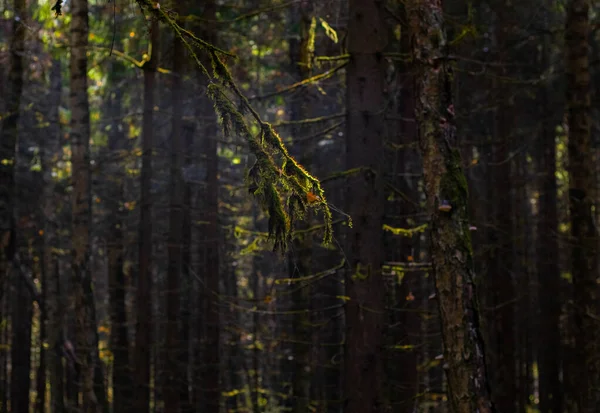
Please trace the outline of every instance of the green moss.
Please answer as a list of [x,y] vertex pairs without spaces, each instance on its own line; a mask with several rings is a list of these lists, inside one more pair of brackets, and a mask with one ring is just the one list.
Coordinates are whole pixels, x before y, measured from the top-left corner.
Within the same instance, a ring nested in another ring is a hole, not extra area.
[[468,185],[466,177],[462,169],[460,153],[457,149],[452,149],[447,159],[446,166],[446,171],[442,177],[440,184],[440,196],[445,200],[449,201],[452,208],[451,214],[457,214],[456,219],[461,227],[461,231],[458,232],[462,238],[460,243],[464,251],[469,253],[468,254],[471,259],[473,253],[472,248],[471,235],[467,218],[468,206]]
[[357,264],[353,275],[351,276],[352,280],[359,281],[363,281],[367,279],[371,276],[371,268],[370,264],[365,267],[367,268],[364,268],[365,272],[363,272],[362,264],[359,262]]
[[413,228],[402,228],[392,227],[388,225],[384,224],[382,228],[385,232],[386,231],[390,232],[395,235],[399,235],[407,237],[411,237],[415,234],[419,233],[423,233],[428,226],[428,224],[424,224]]

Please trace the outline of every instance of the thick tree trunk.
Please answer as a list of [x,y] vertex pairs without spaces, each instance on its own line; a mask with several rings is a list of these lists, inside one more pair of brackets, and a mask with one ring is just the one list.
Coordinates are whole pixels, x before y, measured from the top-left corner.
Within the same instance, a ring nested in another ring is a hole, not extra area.
[[345,356],[345,412],[350,413],[372,413],[384,411],[382,348],[383,344],[385,288],[382,276],[383,252],[383,238],[382,231],[384,207],[383,151],[385,96],[384,87],[386,66],[383,54],[387,45],[387,31],[385,27],[383,2],[375,0],[350,0],[347,41],[350,58],[346,76],[347,93],[346,158],[346,169],[359,171],[348,176],[346,199],[348,214],[353,218],[353,226],[347,233],[347,254],[349,267],[345,283],[348,300],[345,306],[346,323]]
[[579,413],[595,412],[600,404],[600,349],[598,329],[598,284],[597,229],[594,222],[595,180],[591,143],[591,131],[589,45],[590,26],[589,19],[590,0],[571,0],[568,4],[565,31],[568,121],[568,161],[571,238],[571,264],[574,289],[574,321],[573,325],[576,350],[577,393],[575,399]]
[[479,324],[479,311],[475,289],[470,232],[468,216],[468,193],[467,182],[462,168],[454,120],[454,108],[452,98],[451,67],[448,62],[441,0],[412,0],[409,6],[409,18],[412,30],[413,60],[416,65],[415,81],[417,94],[416,113],[423,163],[424,177],[430,223],[432,260],[444,342],[444,361],[448,383],[448,395],[451,413],[494,412],[486,371],[484,347]]
[[79,390],[82,394],[80,409],[84,412],[96,411],[98,401],[94,392],[94,375],[93,354],[97,351],[92,348],[96,326],[92,324],[92,312],[86,291],[91,285],[91,274],[89,265],[90,251],[91,205],[90,153],[89,149],[90,131],[89,103],[87,92],[87,53],[89,26],[88,19],[88,0],[74,0],[72,4],[70,75],[70,106],[72,111],[70,139],[72,154],[72,180],[73,184],[72,201],[72,295],[75,317],[75,349]]
[[136,412],[146,412],[150,410],[151,375],[152,331],[154,327],[152,320],[152,286],[153,282],[152,265],[152,202],[151,189],[153,172],[152,167],[152,162],[154,146],[154,129],[153,114],[154,108],[155,76],[158,65],[159,43],[159,23],[153,19],[150,31],[151,53],[150,59],[144,66],[144,95],[142,129],[142,159],[139,234],[138,244],[139,250],[139,269],[137,290],[136,294],[137,316],[135,344],[135,358],[134,362],[135,374],[134,399]]

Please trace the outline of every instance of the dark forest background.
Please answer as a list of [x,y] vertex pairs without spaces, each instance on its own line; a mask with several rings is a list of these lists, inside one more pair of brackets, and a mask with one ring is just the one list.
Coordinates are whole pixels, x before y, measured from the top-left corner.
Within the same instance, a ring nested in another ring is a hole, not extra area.
[[590,0],[164,0],[70,0],[66,1],[0,0],[0,412],[89,412],[414,413],[418,412],[591,413],[600,409],[600,315],[597,217],[600,134],[599,114],[600,48],[598,5]]

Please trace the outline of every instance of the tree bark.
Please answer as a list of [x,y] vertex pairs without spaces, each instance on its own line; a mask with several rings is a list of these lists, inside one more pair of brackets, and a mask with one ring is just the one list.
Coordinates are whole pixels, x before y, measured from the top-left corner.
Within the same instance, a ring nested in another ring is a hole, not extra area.
[[87,90],[87,52],[89,28],[87,0],[74,0],[71,4],[72,9],[71,32],[70,83],[71,130],[70,134],[73,190],[72,195],[72,299],[74,304],[75,322],[75,349],[77,368],[77,378],[79,390],[82,394],[80,409],[84,412],[96,412],[97,400],[94,391],[93,341],[92,336],[95,332],[96,326],[92,324],[92,314],[87,294],[88,286],[91,286],[91,274],[89,266],[90,254],[91,200],[91,182],[89,142],[90,138],[90,125],[89,104]]
[[[540,336],[543,345],[538,346],[540,413],[562,413],[563,392],[560,381],[561,349],[560,324],[561,306],[561,283],[559,259],[558,228],[558,208],[556,172],[556,155],[555,126],[557,122],[553,122],[553,111],[550,105],[551,83],[542,86],[540,107],[543,125],[538,146],[538,169],[540,174],[539,191],[539,205],[537,229],[538,236],[537,249],[537,266],[539,290]],[[550,44],[547,34],[542,51],[541,71],[547,69],[550,59]]]
[[345,354],[345,413],[372,413],[384,411],[382,348],[383,344],[385,289],[381,270],[383,262],[383,238],[382,231],[384,207],[383,150],[385,98],[384,87],[386,66],[383,54],[387,45],[387,31],[385,27],[383,2],[375,0],[350,0],[347,45],[350,58],[346,76],[347,95],[346,154],[346,169],[359,171],[348,176],[346,197],[347,211],[354,221],[347,234],[347,253],[349,268],[345,283],[348,300],[345,306],[346,325]]
[[571,234],[571,264],[574,289],[574,331],[578,380],[575,400],[579,413],[595,412],[600,404],[600,353],[598,327],[596,318],[599,314],[597,277],[598,273],[597,240],[597,229],[594,222],[595,180],[591,141],[591,110],[589,52],[589,42],[590,28],[589,18],[590,0],[572,0],[568,2],[565,28],[568,122],[568,153],[569,199]]
[[443,22],[442,0],[412,0],[409,6],[409,17],[413,50],[413,60],[416,66],[415,79],[417,98],[415,113],[419,130],[419,141],[423,162],[424,178],[430,224],[432,262],[442,326],[442,336],[444,344],[444,362],[448,384],[448,398],[451,413],[494,412],[495,408],[491,401],[485,361],[485,357],[475,285],[468,211],[468,192],[467,183],[462,167],[455,126],[451,76],[452,69],[447,59],[447,45]]
[[[311,285],[293,284],[291,297],[293,316],[291,328],[294,342],[292,350],[293,356],[291,372],[292,390],[291,405],[293,413],[303,413],[309,411],[311,382],[311,368],[310,321]],[[294,81],[299,82],[311,76],[306,59],[313,58],[307,54],[311,23],[312,1],[306,1],[291,9],[291,25],[298,28],[296,34],[289,41],[290,72],[294,77]],[[290,278],[297,278],[307,276],[311,273],[312,241],[312,236],[304,236],[293,240],[293,249],[288,254],[288,273]],[[307,101],[307,95],[297,95],[288,97],[289,116],[291,121],[298,121],[309,117]],[[310,165],[311,148],[307,141],[294,140],[291,154],[304,166]],[[301,138],[301,131],[309,129],[300,126],[291,128],[291,139]],[[296,226],[299,230],[308,228],[309,217],[306,221]]]
[[[129,340],[128,333],[126,299],[126,280],[124,268],[124,213],[121,204],[123,200],[125,175],[119,154],[126,150],[124,128],[121,122],[123,93],[118,86],[110,94],[108,109],[108,115],[111,120],[111,126],[108,145],[110,160],[108,167],[107,176],[112,180],[106,199],[106,207],[109,213],[107,248],[111,334],[110,332],[110,346],[113,356],[112,378],[113,392],[113,409],[115,413],[125,413],[133,407],[132,392],[132,373],[130,369]],[[121,62],[115,61],[111,66],[109,77],[110,84],[115,85],[123,79],[125,67]]]
[[180,347],[178,321],[180,317],[180,296],[182,291],[180,287],[180,281],[182,273],[184,201],[185,190],[182,173],[184,165],[184,139],[182,125],[183,99],[183,70],[184,46],[179,38],[175,35],[173,47],[173,70],[174,74],[172,89],[172,126],[170,178],[170,207],[168,244],[167,305],[166,345],[165,358],[166,374],[164,394],[165,413],[177,413],[179,409],[180,395],[180,389],[176,383],[183,380],[187,382],[186,377],[179,377],[180,369],[178,365]]
[[24,277],[20,275],[14,276],[14,286],[15,294],[11,297],[12,301],[12,312],[11,363],[12,367],[10,384],[11,388],[10,396],[11,412],[18,413],[29,413],[29,398],[31,367],[31,332],[32,334],[33,301]]
[[[200,72],[203,94],[201,103],[202,117],[206,120],[202,127],[204,136],[201,142],[201,149],[206,167],[206,185],[204,189],[203,205],[201,211],[203,224],[201,236],[200,256],[203,261],[203,272],[204,284],[201,288],[201,313],[199,331],[204,332],[202,352],[202,396],[203,410],[207,413],[218,413],[220,407],[219,402],[221,398],[220,371],[220,310],[219,305],[220,257],[219,250],[221,242],[219,233],[218,212],[219,188],[218,175],[219,171],[218,166],[219,161],[217,139],[218,133],[218,126],[212,103],[205,94],[208,81]],[[203,6],[202,17],[204,22],[200,31],[200,38],[214,45],[217,36],[217,28],[215,24],[217,7],[215,0],[206,0]],[[203,56],[204,67],[210,67],[210,61],[207,56]]]
[[8,82],[5,111],[6,115],[2,120],[0,131],[0,261],[0,299],[3,294],[3,289],[10,287],[7,281],[10,269],[10,264],[16,251],[16,240],[14,215],[15,201],[15,184],[14,175],[17,158],[16,154],[21,97],[23,88],[26,22],[26,0],[14,0],[14,15],[12,27],[12,34],[9,47],[10,53],[9,61]]
[[55,158],[59,152],[61,137],[61,131],[59,115],[59,107],[62,99],[61,94],[62,87],[61,64],[60,59],[53,59],[50,74],[50,91],[49,98],[53,105],[49,115],[50,125],[41,149],[41,158],[44,187],[43,224],[42,269],[46,281],[43,286],[45,297],[44,305],[46,310],[48,326],[48,375],[50,386],[50,410],[54,412],[64,412],[64,392],[61,345],[62,347],[63,320],[61,304],[61,293],[60,278],[57,271],[58,261],[51,250],[57,241],[56,211],[57,199],[52,174],[52,169]]

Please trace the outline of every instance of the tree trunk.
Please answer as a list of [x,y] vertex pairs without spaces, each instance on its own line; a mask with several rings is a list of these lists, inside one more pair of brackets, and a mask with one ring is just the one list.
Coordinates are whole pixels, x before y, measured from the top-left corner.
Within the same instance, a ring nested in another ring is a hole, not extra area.
[[423,162],[424,178],[430,224],[432,262],[442,326],[442,336],[444,344],[444,361],[448,383],[448,395],[451,413],[494,412],[486,371],[484,347],[480,329],[477,299],[475,289],[471,242],[468,215],[468,193],[467,182],[462,168],[454,120],[454,108],[452,98],[451,68],[447,59],[447,48],[441,0],[413,0],[409,6],[409,17],[413,50],[413,60],[416,66],[415,80],[417,97],[415,113],[419,130],[419,141]]
[[174,74],[171,94],[172,100],[172,127],[170,177],[170,206],[168,248],[167,301],[166,316],[167,320],[165,357],[166,377],[164,383],[164,407],[166,413],[177,413],[179,409],[180,395],[180,389],[177,384],[180,380],[186,381],[186,377],[179,377],[180,369],[178,365],[180,347],[178,321],[180,317],[180,296],[182,291],[180,287],[180,279],[182,274],[184,201],[185,190],[182,173],[184,165],[184,139],[182,127],[183,97],[183,70],[184,46],[179,38],[175,35],[173,47],[173,70]]
[[[124,268],[124,213],[121,204],[123,199],[125,174],[119,154],[126,150],[125,143],[124,125],[120,121],[122,114],[122,102],[123,96],[120,88],[116,87],[114,92],[110,92],[108,116],[111,120],[111,126],[108,145],[110,159],[107,174],[113,181],[109,188],[109,192],[106,197],[106,206],[109,213],[107,248],[111,332],[110,337],[110,346],[113,356],[112,378],[113,394],[113,407],[114,413],[125,413],[133,407],[129,347],[126,300],[126,280]],[[116,61],[111,64],[109,75],[109,82],[114,85],[123,79],[125,67],[121,62]]]
[[152,276],[152,232],[152,203],[151,188],[153,172],[152,167],[152,162],[154,146],[154,124],[153,119],[155,83],[155,76],[158,65],[159,43],[159,22],[153,19],[150,31],[150,42],[151,46],[150,59],[144,66],[144,95],[142,129],[142,159],[139,234],[139,269],[137,290],[136,294],[137,316],[135,344],[135,358],[134,362],[135,374],[134,400],[136,412],[146,412],[150,411],[151,373],[152,331],[154,327],[152,320]]
[[590,26],[589,19],[590,0],[572,0],[568,2],[565,32],[568,121],[568,152],[569,198],[571,233],[571,264],[574,289],[574,331],[578,380],[575,398],[579,413],[595,412],[600,404],[600,370],[598,322],[596,318],[599,314],[597,277],[598,279],[597,230],[594,222],[595,180],[591,141],[591,131],[589,45]]
[[88,0],[74,0],[72,4],[70,74],[70,105],[72,112],[70,134],[73,190],[72,195],[72,298],[74,303],[75,323],[75,349],[79,390],[82,394],[81,408],[84,413],[96,411],[97,400],[94,393],[93,341],[91,337],[96,327],[91,324],[91,315],[88,300],[86,296],[86,285],[91,284],[91,274],[89,266],[90,250],[91,205],[90,154],[89,150],[90,130],[89,102],[87,92],[87,53],[89,26],[88,21]]
[[346,169],[358,171],[348,176],[346,199],[348,214],[353,218],[353,226],[347,233],[347,254],[349,267],[345,283],[348,300],[345,306],[346,325],[345,354],[345,413],[372,413],[384,411],[382,347],[383,343],[385,288],[381,270],[383,262],[383,238],[382,231],[384,207],[383,151],[384,117],[386,102],[384,87],[386,66],[383,53],[387,45],[387,32],[385,28],[383,3],[376,0],[350,0],[347,41],[350,58],[346,76],[347,93],[346,158]]
[[50,74],[50,90],[49,99],[53,104],[49,115],[50,123],[48,134],[42,141],[41,154],[42,171],[44,183],[43,206],[43,235],[42,270],[44,274],[45,282],[43,286],[45,295],[44,304],[47,318],[48,340],[48,352],[47,359],[50,390],[50,411],[60,413],[64,412],[64,394],[62,360],[62,345],[63,319],[61,305],[61,299],[60,278],[58,274],[58,261],[51,250],[57,242],[56,207],[58,201],[52,175],[52,169],[55,157],[58,155],[61,141],[61,130],[59,116],[59,107],[62,99],[61,94],[62,88],[61,63],[60,59],[53,59]]
[[[218,211],[219,188],[218,181],[218,149],[217,144],[218,126],[212,103],[204,93],[201,104],[202,116],[205,121],[203,126],[202,152],[207,172],[202,209],[203,223],[201,237],[200,255],[203,262],[203,271],[204,283],[201,294],[202,312],[199,330],[204,332],[202,368],[203,369],[202,386],[203,411],[207,413],[219,413],[221,395],[220,384],[220,329],[219,284],[220,279],[219,250],[221,242],[219,234]],[[217,35],[217,29],[215,23],[217,6],[215,0],[206,0],[204,4],[202,16],[204,22],[200,32],[202,39],[214,45]],[[208,84],[208,80],[202,75],[201,83],[205,88]],[[210,67],[210,61],[206,56],[204,61],[205,67]]]
[[[539,407],[541,413],[562,413],[563,392],[560,381],[561,347],[560,326],[561,304],[561,283],[559,259],[558,228],[558,208],[556,172],[556,151],[554,114],[550,104],[551,84],[542,85],[540,108],[541,115],[544,120],[538,147],[538,170],[540,175],[539,190],[537,231],[538,235],[537,250],[537,266],[539,288],[540,342],[544,344],[538,347],[539,385],[540,400]],[[547,34],[542,52],[541,70],[546,70],[550,61],[550,44]]]
[[[310,327],[310,318],[311,286],[294,283],[291,287],[292,291],[291,295],[293,316],[292,324],[293,356],[291,372],[292,390],[291,404],[293,413],[303,413],[309,411],[311,382],[311,347],[309,343],[311,335]],[[306,60],[311,58],[307,52],[310,33],[312,5],[310,0],[291,8],[291,24],[299,30],[289,41],[290,72],[294,77],[294,82],[299,82],[311,76]],[[288,254],[288,273],[290,278],[298,278],[310,275],[311,271],[310,261],[311,257],[312,237],[308,235],[293,240],[293,248]],[[291,153],[300,163],[306,167],[310,164],[311,145],[305,140],[301,140],[301,131],[309,128],[292,127],[291,135],[294,140]],[[298,121],[309,117],[307,101],[307,95],[297,95],[288,97],[289,116],[291,121]],[[311,214],[307,214],[307,221],[296,225],[299,230],[308,228],[308,220]]]
[[17,158],[16,154],[18,131],[18,126],[20,115],[20,105],[23,86],[26,24],[26,0],[14,0],[14,15],[9,49],[10,51],[8,78],[8,83],[5,112],[0,130],[0,187],[0,298],[2,298],[4,288],[10,288],[7,281],[10,269],[10,265],[16,250],[14,212],[15,204],[15,186],[14,175]]
[[29,413],[29,407],[31,364],[31,341],[33,308],[32,307],[33,301],[24,277],[17,274],[14,278],[14,287],[15,293],[12,297],[12,324],[11,363],[12,367],[10,380],[11,388],[10,398],[11,412],[18,413]]
[[[193,232],[192,217],[191,212],[192,188],[191,184],[186,182],[184,189],[183,234],[182,242],[183,246],[182,255],[182,266],[183,278],[181,290],[183,294],[180,314],[181,320],[181,325],[179,359],[179,375],[180,379],[179,384],[180,391],[181,409],[181,413],[193,413],[193,408],[190,389],[191,384],[188,379],[192,370],[190,363],[192,359],[190,350],[191,330],[193,288],[192,275],[192,246]],[[183,127],[183,131],[185,139],[185,163],[186,167],[191,167],[193,159],[193,140],[195,129],[195,123],[191,122],[186,122]]]

